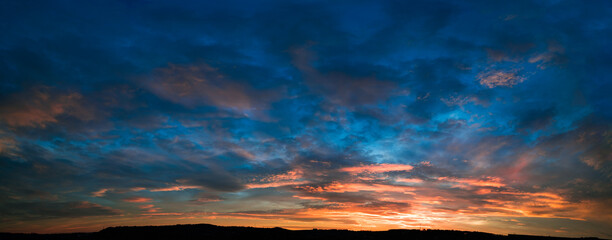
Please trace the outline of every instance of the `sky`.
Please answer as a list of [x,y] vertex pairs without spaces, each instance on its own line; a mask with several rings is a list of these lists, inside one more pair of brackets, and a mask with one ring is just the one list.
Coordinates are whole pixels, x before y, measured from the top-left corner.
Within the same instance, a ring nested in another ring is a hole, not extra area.
[[0,6],[0,232],[34,232],[41,233],[97,231],[110,226],[206,223],[236,226],[369,230],[404,229],[443,229],[560,236],[612,237],[612,1],[310,1],[158,1],[154,0],[108,1],[6,1]]

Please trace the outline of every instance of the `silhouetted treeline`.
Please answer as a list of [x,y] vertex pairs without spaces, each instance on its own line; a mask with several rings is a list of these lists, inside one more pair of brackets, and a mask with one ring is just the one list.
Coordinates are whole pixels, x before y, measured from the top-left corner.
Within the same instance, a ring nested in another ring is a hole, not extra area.
[[379,239],[390,240],[394,239],[411,240],[533,240],[568,240],[572,239],[595,240],[599,238],[567,238],[521,235],[501,235],[479,232],[472,232],[448,230],[405,230],[371,231],[327,230],[288,230],[280,228],[227,227],[204,224],[197,224],[193,225],[153,226],[125,227],[112,227],[93,233],[49,234],[24,234],[0,233],[0,240],[12,240],[31,239],[35,240],[76,239],[101,240],[128,239],[200,239],[204,240],[215,239],[272,239],[295,240],[346,239],[369,240]]

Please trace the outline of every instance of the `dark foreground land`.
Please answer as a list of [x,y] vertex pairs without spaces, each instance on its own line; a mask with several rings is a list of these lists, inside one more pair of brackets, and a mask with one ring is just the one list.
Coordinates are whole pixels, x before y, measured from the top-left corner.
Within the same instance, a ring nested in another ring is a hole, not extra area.
[[390,240],[394,239],[413,240],[504,240],[568,240],[572,239],[595,240],[599,238],[566,238],[522,235],[498,235],[480,232],[471,232],[447,230],[405,230],[371,231],[327,230],[288,230],[280,228],[225,227],[206,224],[198,224],[194,225],[153,226],[131,227],[110,227],[98,232],[88,233],[54,234],[26,234],[0,233],[0,240],[43,239],[89,239],[93,240],[104,239],[198,239],[206,240],[211,239],[286,239],[290,240],[313,239],[377,239]]

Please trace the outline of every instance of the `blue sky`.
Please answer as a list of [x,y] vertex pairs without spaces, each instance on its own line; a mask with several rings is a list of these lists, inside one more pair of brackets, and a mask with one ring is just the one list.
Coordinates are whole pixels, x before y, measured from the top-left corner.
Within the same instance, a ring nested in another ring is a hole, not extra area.
[[612,237],[612,110],[611,51],[612,3],[605,1],[389,1],[174,1],[5,1],[0,8],[0,94],[0,232],[57,232],[96,231],[106,226],[193,223],[203,222],[223,225],[276,226],[294,229],[329,228],[380,230],[395,228],[435,228],[546,235]]

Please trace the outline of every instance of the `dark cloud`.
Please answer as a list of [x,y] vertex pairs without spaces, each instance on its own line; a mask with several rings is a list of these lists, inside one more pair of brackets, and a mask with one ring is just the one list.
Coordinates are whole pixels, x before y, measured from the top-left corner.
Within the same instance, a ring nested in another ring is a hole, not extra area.
[[351,106],[363,104],[372,104],[385,99],[393,94],[395,83],[376,79],[374,72],[370,73],[373,76],[365,77],[352,77],[340,72],[331,71],[327,73],[322,73],[313,66],[313,61],[318,57],[307,47],[301,47],[292,50],[293,60],[295,67],[301,71],[307,83],[311,89],[322,94],[328,98],[332,103],[347,106]]
[[188,179],[179,179],[179,182],[201,186],[212,190],[221,191],[237,191],[243,189],[244,187],[240,181],[240,179],[236,177],[231,175],[230,173],[225,172],[219,171],[201,171],[198,175]]
[[547,127],[552,123],[553,123],[556,112],[555,108],[546,108],[544,109],[534,109],[528,110],[524,112],[518,117],[517,128],[520,130],[528,130],[535,131],[543,129]]
[[112,216],[121,214],[121,211],[113,208],[107,207],[94,203],[84,201],[80,202],[21,202],[3,203],[0,211],[3,215],[4,221],[9,220],[37,220],[46,219],[69,218],[81,217],[102,216]]

